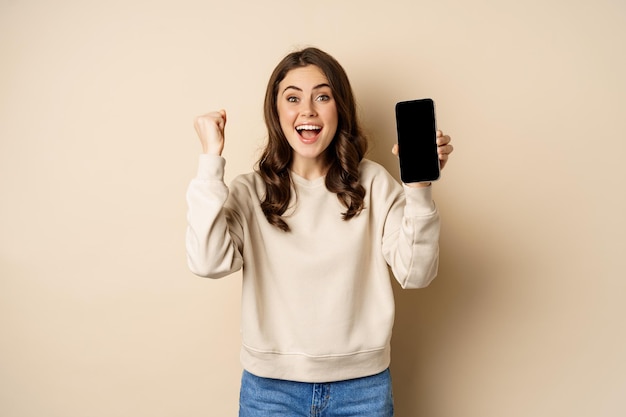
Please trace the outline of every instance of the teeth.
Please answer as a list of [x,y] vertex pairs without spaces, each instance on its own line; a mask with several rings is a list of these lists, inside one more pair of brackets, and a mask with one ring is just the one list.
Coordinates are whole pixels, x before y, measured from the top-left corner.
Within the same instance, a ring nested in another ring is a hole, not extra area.
[[321,128],[320,126],[312,125],[302,125],[296,127],[296,130],[300,131],[305,130],[312,130],[310,131],[317,130],[321,130]]

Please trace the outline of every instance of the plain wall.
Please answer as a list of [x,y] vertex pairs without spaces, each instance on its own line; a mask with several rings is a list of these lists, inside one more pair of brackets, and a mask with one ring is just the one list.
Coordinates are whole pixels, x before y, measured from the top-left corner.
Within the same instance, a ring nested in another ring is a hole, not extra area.
[[440,274],[427,290],[398,291],[392,363],[397,413],[400,417],[626,416],[626,272],[625,122],[626,118],[626,3],[620,0],[336,1],[86,1],[0,0],[0,416],[7,417],[235,416],[238,405],[240,274],[218,281],[196,278],[187,269],[184,248],[186,186],[195,173],[199,145],[192,124],[194,116],[220,108],[227,109],[227,180],[252,169],[265,135],[262,113],[263,95],[271,70],[285,54],[301,46],[316,45],[334,55],[349,73],[371,143],[369,158],[380,161],[397,177],[397,162],[389,151],[395,140],[394,102],[423,96],[436,99],[439,127],[452,136],[456,151],[433,192],[443,220]]

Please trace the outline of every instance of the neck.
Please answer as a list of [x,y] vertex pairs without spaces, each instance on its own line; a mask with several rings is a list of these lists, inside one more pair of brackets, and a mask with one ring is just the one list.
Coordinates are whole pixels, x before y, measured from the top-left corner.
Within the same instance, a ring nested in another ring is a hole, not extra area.
[[294,160],[291,165],[291,171],[300,176],[308,180],[312,180],[325,176],[328,170],[328,167],[326,163],[318,160],[303,160],[296,161]]

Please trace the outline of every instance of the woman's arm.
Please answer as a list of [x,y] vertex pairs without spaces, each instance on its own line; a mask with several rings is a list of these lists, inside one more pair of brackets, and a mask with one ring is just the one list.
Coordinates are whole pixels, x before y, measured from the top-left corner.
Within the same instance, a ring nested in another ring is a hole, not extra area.
[[229,222],[225,213],[224,205],[229,195],[229,191],[223,180],[225,160],[221,156],[202,154],[199,160],[198,174],[190,183],[187,192],[187,199],[188,209],[187,218],[188,224],[186,236],[186,248],[189,267],[193,273],[203,277],[218,278],[228,275],[241,268],[243,263],[241,249],[236,240],[238,225],[234,222]]
[[241,248],[237,246],[232,236],[236,234],[236,224],[228,222],[225,214],[224,205],[230,193],[223,180],[225,160],[221,156],[224,145],[224,132],[226,121],[226,113],[223,109],[197,117],[194,123],[195,128],[201,143],[203,154],[200,155],[197,176],[191,182],[187,191],[188,212],[187,217],[188,224],[186,236],[186,245],[188,264],[191,271],[198,275],[205,277],[217,278],[225,276],[241,268],[242,264]]

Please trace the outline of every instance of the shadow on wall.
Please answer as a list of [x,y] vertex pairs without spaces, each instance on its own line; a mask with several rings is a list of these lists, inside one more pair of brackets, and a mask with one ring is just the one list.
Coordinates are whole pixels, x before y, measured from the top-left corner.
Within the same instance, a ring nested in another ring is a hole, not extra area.
[[[433,391],[452,384],[472,384],[468,377],[454,368],[466,368],[458,354],[459,344],[470,337],[482,304],[495,293],[487,288],[494,268],[488,265],[494,254],[484,253],[483,246],[477,245],[473,238],[477,225],[470,227],[472,214],[467,212],[460,216],[454,200],[446,201],[445,179],[436,185],[435,199],[442,215],[442,234],[440,242],[440,262],[438,275],[428,288],[415,290],[403,290],[394,279],[393,286],[396,303],[396,314],[392,342],[392,369],[396,415],[407,417],[431,415],[442,406],[438,403],[446,393]],[[367,157],[384,165],[397,178],[397,160],[389,151],[395,142],[393,119],[388,116],[377,120],[369,119],[368,133],[374,143]],[[451,374],[466,381],[447,381]]]
[[392,342],[392,372],[396,412],[400,416],[410,417],[422,415],[432,415],[433,411],[438,408],[437,403],[444,393],[433,392],[433,388],[451,385],[444,380],[449,374],[464,378],[461,372],[451,370],[458,358],[452,351],[458,349],[458,345],[467,334],[465,327],[472,321],[471,315],[483,294],[481,287],[485,285],[483,262],[488,258],[462,245],[448,243],[446,236],[442,236],[440,247],[441,255],[439,274],[428,288],[415,290],[403,290],[394,280],[394,292],[396,303],[396,314]]
[[[432,415],[439,407],[440,398],[445,394],[434,390],[446,385],[447,375],[459,375],[449,369],[459,360],[454,351],[468,333],[466,327],[473,322],[477,307],[489,293],[484,287],[488,285],[486,263],[490,261],[489,254],[481,252],[481,246],[474,243],[468,234],[473,228],[455,227],[454,222],[472,222],[467,216],[455,219],[456,200],[446,201],[444,170],[443,181],[436,185],[435,199],[442,216],[441,256],[438,276],[427,289],[403,290],[393,279],[393,286],[396,303],[396,315],[393,333],[391,366],[394,389],[396,415],[406,417]],[[394,106],[397,101],[420,97],[415,91],[423,90],[418,86],[410,92],[395,83],[372,83],[371,79],[382,80],[394,79],[396,76],[369,73],[365,70],[356,73],[354,86],[362,122],[370,141],[370,148],[366,157],[380,163],[399,181],[398,160],[390,151],[396,140],[396,132]]]

